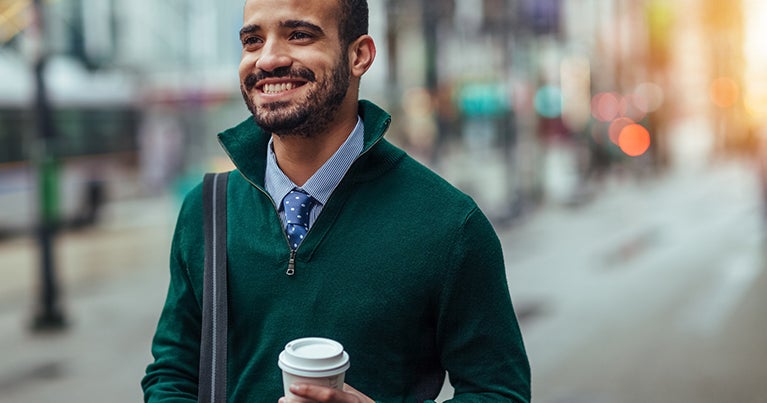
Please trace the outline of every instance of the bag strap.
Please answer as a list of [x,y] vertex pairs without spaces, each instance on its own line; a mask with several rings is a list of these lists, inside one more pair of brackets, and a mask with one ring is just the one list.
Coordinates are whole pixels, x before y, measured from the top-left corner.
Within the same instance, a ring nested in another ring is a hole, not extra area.
[[203,182],[203,206],[205,241],[202,320],[200,355],[198,403],[222,403],[227,401],[227,341],[228,319],[227,286],[227,209],[226,195],[228,177],[228,173],[206,173]]

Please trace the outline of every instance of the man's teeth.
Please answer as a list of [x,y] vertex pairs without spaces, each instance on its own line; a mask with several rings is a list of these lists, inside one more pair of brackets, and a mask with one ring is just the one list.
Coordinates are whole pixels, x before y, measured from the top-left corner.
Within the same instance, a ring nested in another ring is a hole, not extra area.
[[263,92],[267,94],[273,94],[282,92],[290,90],[294,88],[294,83],[281,83],[279,84],[266,84],[263,88]]

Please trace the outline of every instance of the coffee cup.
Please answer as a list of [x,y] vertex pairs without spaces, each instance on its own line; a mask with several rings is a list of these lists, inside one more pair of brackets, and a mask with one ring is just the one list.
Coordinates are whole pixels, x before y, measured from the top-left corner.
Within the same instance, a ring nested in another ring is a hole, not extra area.
[[350,366],[348,354],[344,350],[341,344],[331,339],[315,337],[295,339],[288,343],[279,355],[278,366],[282,369],[284,390],[287,397],[293,397],[288,388],[294,383],[309,383],[339,389],[343,388],[345,373]]

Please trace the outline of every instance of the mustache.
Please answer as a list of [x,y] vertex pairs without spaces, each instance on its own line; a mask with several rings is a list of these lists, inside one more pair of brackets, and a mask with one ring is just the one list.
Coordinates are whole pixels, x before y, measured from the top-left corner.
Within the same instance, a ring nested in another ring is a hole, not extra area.
[[243,84],[247,90],[251,90],[259,81],[269,78],[297,78],[312,82],[316,81],[315,73],[307,68],[301,68],[281,67],[283,68],[278,68],[270,72],[259,70],[258,72],[247,75],[243,81]]

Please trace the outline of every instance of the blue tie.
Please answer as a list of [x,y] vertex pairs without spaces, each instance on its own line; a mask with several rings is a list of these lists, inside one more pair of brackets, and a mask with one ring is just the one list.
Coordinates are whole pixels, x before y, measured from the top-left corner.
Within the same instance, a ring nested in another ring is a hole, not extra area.
[[286,232],[290,246],[295,251],[304,238],[309,228],[309,217],[310,211],[315,201],[311,196],[302,191],[297,190],[293,190],[283,199],[283,203],[286,219]]

